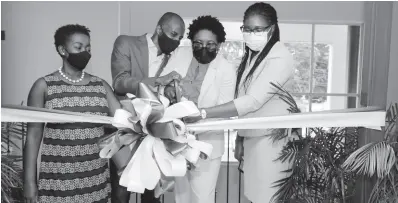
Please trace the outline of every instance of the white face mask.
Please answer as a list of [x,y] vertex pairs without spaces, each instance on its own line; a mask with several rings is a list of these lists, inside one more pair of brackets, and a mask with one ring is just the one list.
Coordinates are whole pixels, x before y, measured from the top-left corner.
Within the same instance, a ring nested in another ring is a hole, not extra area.
[[254,51],[260,51],[264,48],[268,41],[268,32],[263,32],[260,34],[255,35],[253,32],[247,33],[249,32],[244,32],[243,35],[244,41],[249,48]]

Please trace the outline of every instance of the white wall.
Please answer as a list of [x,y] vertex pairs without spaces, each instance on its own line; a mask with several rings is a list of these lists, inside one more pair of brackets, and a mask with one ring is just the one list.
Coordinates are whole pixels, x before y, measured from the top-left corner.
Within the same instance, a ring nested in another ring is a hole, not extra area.
[[[161,15],[168,11],[179,13],[183,18],[195,18],[200,15],[213,15],[224,21],[227,20],[242,21],[244,11],[255,1],[249,1],[211,2],[204,2],[194,1],[188,2],[184,1],[172,2],[147,2],[141,1],[139,2],[121,2],[122,16],[130,16],[131,22],[121,19],[121,32],[125,34],[141,35],[146,32],[153,32],[156,24]],[[358,23],[363,22],[363,14],[364,2],[285,2],[274,1],[269,3],[274,6],[278,13],[280,22],[310,22]],[[125,8],[130,7],[130,12]],[[129,15],[123,12],[129,12]],[[142,22],[145,18],[145,23]]]
[[398,103],[398,2],[394,2],[393,5],[392,27],[391,36],[390,59],[389,72],[388,87],[387,106],[389,106],[391,102],[394,103]]
[[18,104],[22,101],[26,101],[29,90],[35,80],[58,69],[62,62],[55,49],[53,36],[57,28],[63,25],[76,23],[84,25],[91,29],[92,57],[88,66],[87,71],[105,79],[111,83],[110,61],[113,43],[118,34],[119,2],[2,2],[1,24],[2,28],[6,33],[6,40],[1,42],[2,54],[1,68],[2,104]]

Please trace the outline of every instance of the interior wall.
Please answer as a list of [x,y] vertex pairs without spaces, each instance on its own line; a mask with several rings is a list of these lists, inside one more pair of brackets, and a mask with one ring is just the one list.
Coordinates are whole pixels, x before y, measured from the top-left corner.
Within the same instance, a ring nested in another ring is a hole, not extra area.
[[387,106],[391,104],[392,103],[398,103],[398,49],[398,2],[393,2],[392,26],[391,35],[390,56],[389,74],[388,85],[387,102]]
[[80,2],[72,1],[70,2],[1,2],[1,24],[2,28],[6,33],[6,39],[1,42],[2,53],[1,58],[1,82],[2,88],[1,92],[2,96],[1,101],[4,104],[20,104],[22,100],[26,104],[27,95],[34,81],[43,76],[57,70],[62,65],[62,61],[55,49],[53,36],[57,28],[66,24],[73,24],[77,23],[87,26],[91,31],[92,57],[86,71],[92,73],[111,83],[110,60],[113,44],[118,34],[119,18],[119,2]]
[[[121,33],[125,34],[140,35],[146,32],[153,32],[156,24],[162,14],[169,11],[177,13],[184,18],[195,18],[201,15],[212,15],[217,17],[222,20],[242,21],[244,11],[255,1],[232,1],[227,3],[218,1],[211,2],[189,1],[165,1],[157,2],[149,1],[147,2],[141,1],[139,2],[121,2],[121,8],[130,8],[129,12],[131,21],[121,20]],[[364,2],[334,2],[330,1],[316,2],[303,2],[274,1],[269,4],[274,6],[277,11],[280,22],[312,22],[335,23],[350,23],[357,24],[363,22],[363,14]],[[145,23],[142,22],[145,18]],[[122,13],[123,16],[127,16]]]

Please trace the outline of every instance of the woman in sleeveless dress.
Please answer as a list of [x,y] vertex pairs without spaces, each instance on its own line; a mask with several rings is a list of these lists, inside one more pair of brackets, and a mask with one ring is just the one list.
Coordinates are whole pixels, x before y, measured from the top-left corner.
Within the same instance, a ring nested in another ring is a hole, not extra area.
[[[96,143],[104,134],[104,125],[92,123],[28,123],[26,146],[24,153],[24,193],[26,202],[70,203],[77,202],[83,203],[104,202],[110,202],[110,195],[111,191],[108,164],[108,160],[99,158],[99,148]],[[111,88],[105,81],[95,76],[85,73],[84,70],[91,57],[89,28],[79,25],[67,25],[58,29],[54,34],[56,50],[63,60],[63,64],[59,70],[40,78],[33,84],[28,97],[28,106],[67,111],[78,112],[93,115],[112,116],[114,112],[120,105]],[[41,149],[41,158],[39,167],[37,165],[37,160],[41,141],[43,141]],[[40,172],[37,182],[37,171],[38,167]]]

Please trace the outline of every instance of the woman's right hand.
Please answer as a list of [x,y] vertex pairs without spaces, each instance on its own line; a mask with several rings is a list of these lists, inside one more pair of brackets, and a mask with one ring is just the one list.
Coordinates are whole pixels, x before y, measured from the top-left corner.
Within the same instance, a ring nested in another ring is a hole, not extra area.
[[25,182],[24,185],[24,189],[23,187],[24,192],[25,202],[28,203],[37,203],[38,201],[38,188],[36,183],[32,181],[33,182]]
[[234,155],[235,159],[238,159],[236,160],[241,161],[243,158],[244,154],[243,139],[241,139],[237,138],[235,142],[235,146]]

